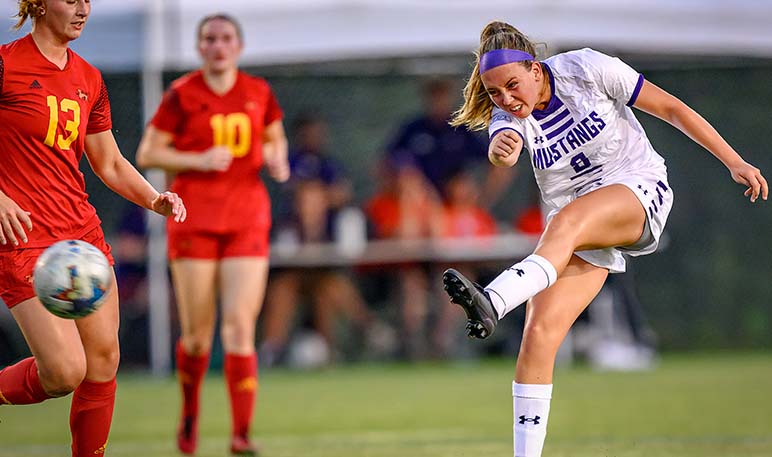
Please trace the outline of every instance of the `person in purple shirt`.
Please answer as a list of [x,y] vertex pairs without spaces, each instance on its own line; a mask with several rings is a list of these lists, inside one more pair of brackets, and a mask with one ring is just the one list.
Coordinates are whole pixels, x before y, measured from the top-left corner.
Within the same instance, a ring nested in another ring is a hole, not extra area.
[[339,161],[329,155],[327,151],[328,137],[328,128],[326,122],[321,118],[310,115],[299,117],[295,122],[294,128],[296,145],[290,148],[289,157],[291,176],[301,180],[319,180],[326,185],[331,208],[336,209],[348,204],[351,199],[351,188],[350,183],[342,166]]

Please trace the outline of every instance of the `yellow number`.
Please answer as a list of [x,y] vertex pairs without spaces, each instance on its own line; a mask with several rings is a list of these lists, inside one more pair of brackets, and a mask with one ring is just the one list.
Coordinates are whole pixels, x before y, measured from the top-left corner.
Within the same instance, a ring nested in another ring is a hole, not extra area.
[[77,138],[79,133],[78,129],[80,122],[80,105],[75,100],[69,99],[62,99],[60,104],[62,112],[66,113],[72,110],[73,114],[73,119],[66,121],[65,128],[65,132],[70,132],[69,136],[65,139],[61,134],[58,138],[57,144],[61,150],[69,150],[71,145]]
[[52,147],[54,143],[56,128],[58,124],[58,105],[56,97],[50,94],[47,98],[47,104],[50,112],[49,121],[48,131],[44,142],[47,146]]
[[225,125],[225,116],[222,114],[216,114],[210,118],[210,124],[212,128],[213,134],[213,145],[217,146],[225,144],[224,135]]
[[59,135],[56,143],[61,150],[69,150],[71,145],[77,138],[79,133],[78,129],[80,122],[80,106],[75,100],[64,98],[59,104],[55,95],[49,95],[46,100],[50,112],[48,129],[44,144],[52,148],[56,137],[56,132],[59,120],[59,110],[64,113],[73,112],[73,118],[66,121],[64,130],[70,134],[65,138],[63,135]]
[[249,116],[244,113],[232,113],[227,115],[221,114],[217,114],[211,117],[210,122],[213,132],[213,145],[223,145],[229,148],[232,155],[237,158],[245,156],[249,152],[251,145],[251,122]]

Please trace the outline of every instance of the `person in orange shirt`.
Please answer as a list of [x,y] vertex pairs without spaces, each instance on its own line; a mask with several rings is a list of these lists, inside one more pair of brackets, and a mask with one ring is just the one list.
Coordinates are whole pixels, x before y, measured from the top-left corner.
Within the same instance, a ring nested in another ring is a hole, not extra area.
[[446,181],[444,188],[444,197],[441,237],[450,238],[479,237],[494,236],[497,232],[497,224],[491,213],[478,203],[480,194],[477,184],[468,171],[460,170]]

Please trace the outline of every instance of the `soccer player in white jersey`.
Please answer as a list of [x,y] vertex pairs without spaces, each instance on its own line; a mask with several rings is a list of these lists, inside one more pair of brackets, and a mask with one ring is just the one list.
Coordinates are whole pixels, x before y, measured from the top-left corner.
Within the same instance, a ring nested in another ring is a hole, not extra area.
[[451,268],[443,276],[444,285],[453,302],[461,306],[467,314],[469,336],[484,339],[494,331],[497,321],[528,300],[525,325],[513,385],[515,457],[540,457],[547,429],[555,354],[574,321],[598,293],[609,272],[624,272],[625,264],[622,252],[637,256],[655,251],[673,201],[663,158],[656,153],[630,107],[635,107],[668,122],[709,151],[729,169],[732,179],[746,187],[745,194],[752,201],[768,198],[768,185],[760,170],[746,162],[706,120],[675,97],[645,80],[641,75],[620,60],[587,48],[559,54],[540,62],[536,60],[534,46],[519,30],[504,22],[491,22],[482,30],[476,64],[465,89],[463,106],[456,112],[452,123],[474,129],[490,129],[489,159],[495,166],[512,167],[527,148],[545,206],[549,207],[548,222],[533,254],[508,268],[483,289]]

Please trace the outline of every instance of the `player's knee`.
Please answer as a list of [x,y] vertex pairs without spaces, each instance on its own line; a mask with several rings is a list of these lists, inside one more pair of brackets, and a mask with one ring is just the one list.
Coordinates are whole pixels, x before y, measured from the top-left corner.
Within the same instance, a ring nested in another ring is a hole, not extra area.
[[229,319],[222,323],[221,334],[224,346],[237,350],[254,345],[254,334],[255,323],[254,319],[243,318],[245,319]]
[[552,217],[545,228],[545,231],[562,239],[569,237],[577,233],[582,224],[583,220],[582,216],[570,208],[564,208]]
[[92,354],[88,354],[89,361],[89,365],[96,367],[103,376],[109,377],[110,374],[117,374],[117,372],[120,360],[120,351],[118,345],[111,345],[100,349]]
[[533,322],[528,324],[524,330],[520,351],[522,353],[548,355],[556,352],[562,341],[562,334],[546,323],[542,322]]
[[64,396],[74,391],[81,383],[85,377],[86,373],[86,365],[85,361],[67,360],[69,361],[59,361],[48,366],[38,365],[39,370],[40,382],[45,392],[52,397],[59,397]]
[[186,354],[193,356],[200,356],[208,354],[211,349],[211,338],[207,335],[197,334],[183,337],[181,340],[182,346]]

